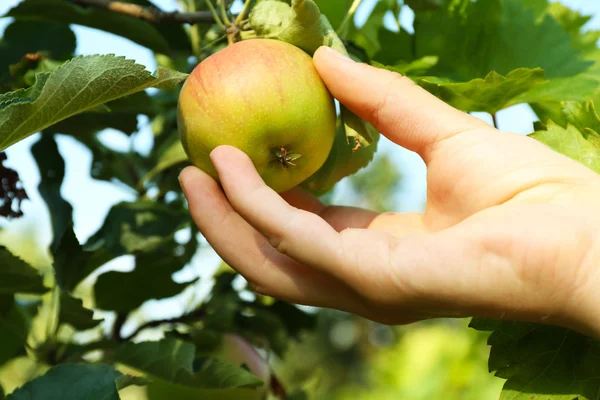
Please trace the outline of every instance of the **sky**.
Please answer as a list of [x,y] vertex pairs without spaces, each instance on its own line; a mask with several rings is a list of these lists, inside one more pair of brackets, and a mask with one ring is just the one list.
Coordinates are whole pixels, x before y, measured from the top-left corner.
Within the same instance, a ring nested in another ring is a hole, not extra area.
[[[111,183],[91,179],[89,175],[91,156],[85,147],[70,138],[62,136],[58,138],[59,149],[66,161],[66,177],[62,190],[63,196],[74,205],[75,232],[82,243],[100,227],[112,204],[120,201],[135,200],[135,193]],[[8,165],[18,169],[31,200],[24,203],[23,207],[26,217],[10,223],[12,228],[23,229],[35,224],[39,241],[46,243],[50,240],[50,226],[48,213],[38,193],[39,173],[29,150],[38,138],[38,134],[16,144],[7,150],[9,160]],[[424,204],[426,189],[425,179],[426,171],[424,164],[417,155],[393,145],[384,139],[380,149],[391,154],[404,177],[398,193],[398,211],[421,211]],[[77,54],[83,55],[112,53],[125,56],[145,66],[151,71],[155,70],[156,64],[150,51],[124,38],[93,29],[80,26],[73,26],[77,39]],[[516,106],[498,113],[500,129],[521,133],[529,133],[535,117],[527,106]],[[600,29],[600,0],[562,0],[564,4],[585,14],[595,16],[586,29]],[[134,147],[142,152],[148,151],[151,145],[151,135],[146,117],[139,117],[140,133],[134,135]],[[205,253],[196,258],[197,264],[182,273],[179,280],[185,280],[198,274],[198,270],[206,271],[206,263],[216,264],[218,259],[212,254]],[[129,145],[128,140],[120,132],[107,131],[101,134],[108,144],[115,149],[126,149]],[[365,0],[358,11],[356,17],[358,22],[364,19],[376,0]],[[155,4],[168,12],[177,8],[175,0],[155,0]],[[0,0],[0,15],[4,15],[10,8],[17,4],[20,0]],[[403,25],[410,31],[413,17],[409,9],[404,9],[401,18]],[[107,268],[127,269],[132,259],[121,259]],[[9,18],[0,19],[0,34],[10,22]],[[491,119],[486,113],[476,115],[489,123]],[[344,203],[344,190],[338,198],[338,203]]]

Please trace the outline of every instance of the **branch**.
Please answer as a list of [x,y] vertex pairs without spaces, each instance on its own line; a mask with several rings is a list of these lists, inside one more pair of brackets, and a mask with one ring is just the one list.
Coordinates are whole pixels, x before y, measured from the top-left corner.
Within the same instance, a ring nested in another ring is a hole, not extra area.
[[166,12],[154,7],[144,7],[136,4],[123,2],[114,0],[67,0],[78,5],[104,9],[115,12],[127,15],[154,23],[158,24],[163,23],[185,23],[189,24],[206,23],[215,23],[212,13],[206,11],[202,11],[186,13],[176,11],[170,12]]
[[134,332],[127,336],[122,338],[123,341],[128,341],[132,339],[136,336],[142,331],[146,329],[160,326],[164,324],[174,324],[179,323],[194,322],[200,320],[208,314],[204,308],[200,308],[188,314],[185,314],[179,317],[168,319],[150,321],[143,324],[138,327]]
[[128,316],[128,313],[117,313],[116,316],[114,324],[113,323],[112,333],[111,335],[113,340],[117,342],[121,342],[125,340],[122,338],[120,333],[122,328],[126,321]]

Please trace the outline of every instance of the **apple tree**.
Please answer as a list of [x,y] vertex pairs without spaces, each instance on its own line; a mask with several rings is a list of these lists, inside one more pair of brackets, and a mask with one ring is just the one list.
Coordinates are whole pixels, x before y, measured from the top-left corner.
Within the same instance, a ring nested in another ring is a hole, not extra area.
[[[30,149],[40,173],[38,191],[48,210],[53,235],[40,251],[47,255],[51,268],[37,269],[0,242],[0,365],[25,365],[28,372],[16,387],[0,387],[0,399],[120,399],[135,390],[138,399],[308,399],[312,394],[309,387],[280,380],[269,362],[271,357],[283,358],[290,344],[315,328],[315,313],[282,301],[253,294],[231,268],[224,264],[212,275],[209,293],[189,303],[178,317],[136,319],[142,306],[194,290],[197,279],[182,282],[172,279],[207,247],[192,222],[176,176],[189,161],[181,143],[177,122],[177,106],[180,89],[198,63],[238,42],[266,38],[289,43],[310,56],[320,45],[331,47],[359,61],[404,74],[441,99],[466,112],[487,113],[496,125],[504,110],[518,104],[530,107],[538,118],[529,135],[600,173],[600,118],[593,104],[600,99],[600,32],[584,29],[589,17],[549,0],[245,0],[179,0],[179,11],[164,11],[148,0],[21,0],[2,17],[11,19],[0,40],[0,225],[8,230],[23,214],[21,205],[29,199],[19,176],[19,160],[11,157],[10,147],[34,134],[35,142]],[[597,341],[562,328],[514,322],[473,319],[470,327],[489,333],[489,371],[506,380],[501,399],[596,399],[600,390],[600,346]],[[319,169],[300,185],[327,199],[347,177],[358,194],[394,183],[381,177],[387,161],[378,154],[379,133],[340,103],[333,144]],[[127,188],[135,199],[115,203],[96,232],[83,242],[76,234],[73,207],[63,195],[65,161],[56,140],[69,136],[89,151],[93,158],[90,178]],[[77,55],[73,25],[89,27],[125,38],[153,52],[158,67],[155,72],[125,57],[109,54]],[[141,115],[151,120],[152,146],[148,152],[114,150],[100,135],[111,128],[132,142]],[[133,261],[130,271],[116,271],[105,267],[125,255]],[[391,205],[381,199],[367,198],[367,203],[383,209]],[[414,24],[409,28],[399,16],[414,13]],[[373,180],[360,175],[373,160]]]

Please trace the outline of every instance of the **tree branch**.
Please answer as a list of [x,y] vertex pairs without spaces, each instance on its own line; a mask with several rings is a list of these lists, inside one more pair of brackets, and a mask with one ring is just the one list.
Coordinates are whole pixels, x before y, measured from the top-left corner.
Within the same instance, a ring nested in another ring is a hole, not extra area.
[[205,309],[201,307],[201,308],[187,314],[182,315],[182,316],[170,319],[156,320],[147,322],[137,327],[137,328],[134,332],[127,336],[122,338],[123,341],[128,341],[132,339],[138,335],[142,331],[146,329],[160,326],[165,324],[188,323],[198,321],[205,317],[207,313]]
[[187,13],[175,11],[171,12],[166,12],[154,7],[144,7],[136,4],[123,2],[114,0],[67,0],[77,5],[104,9],[115,12],[127,15],[154,23],[158,24],[163,23],[185,23],[189,24],[206,23],[214,23],[215,21],[211,12],[202,11]]

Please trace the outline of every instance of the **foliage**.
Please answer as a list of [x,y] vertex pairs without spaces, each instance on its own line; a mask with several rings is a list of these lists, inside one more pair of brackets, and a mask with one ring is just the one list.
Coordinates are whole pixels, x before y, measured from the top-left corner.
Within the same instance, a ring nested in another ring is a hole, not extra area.
[[[5,243],[0,243],[0,378],[8,399],[119,399],[139,385],[145,398],[265,399],[338,398],[431,398],[449,394],[459,399],[493,396],[500,381],[482,372],[482,343],[487,334],[471,331],[456,331],[449,325],[393,330],[389,352],[373,350],[372,339],[388,328],[338,314],[306,312],[294,305],[253,294],[225,264],[213,275],[209,295],[191,300],[180,316],[144,321],[139,310],[197,289],[198,276],[183,281],[176,276],[190,266],[207,247],[192,223],[176,177],[187,161],[177,134],[176,111],[179,86],[196,64],[233,41],[264,37],[287,41],[312,54],[319,45],[327,45],[358,60],[404,74],[435,95],[463,111],[495,113],[517,104],[529,104],[540,119],[530,136],[600,173],[600,119],[594,105],[600,100],[600,33],[583,29],[589,18],[548,0],[377,0],[372,8],[358,7],[365,21],[358,26],[353,17],[360,0],[249,0],[243,14],[234,15],[230,1],[180,1],[182,14],[160,13],[149,0],[127,0],[128,7],[107,8],[87,0],[22,0],[4,16],[11,19],[0,41],[0,152],[0,204],[0,217],[20,217],[20,202],[28,199],[16,171],[4,164],[14,144],[34,134],[35,142],[31,149],[40,174],[38,190],[48,209],[53,233],[47,250],[24,245],[27,253],[49,254],[52,268],[30,265]],[[597,342],[563,329],[511,322],[473,321],[473,328],[491,332],[489,368],[506,381],[501,399],[592,399],[599,391]],[[376,153],[380,134],[341,104],[335,145],[323,167],[302,185],[324,196],[336,192],[345,176],[360,203],[383,211],[394,207],[389,200],[401,176],[387,154]],[[93,158],[90,177],[128,189],[133,199],[113,204],[101,227],[84,243],[76,234],[73,205],[62,196],[66,165],[56,139],[68,137],[86,147]],[[76,56],[77,41],[71,25],[82,25],[124,37],[154,52],[158,66],[155,74],[129,59],[109,54]],[[131,144],[141,115],[151,120],[153,143],[148,152],[114,150],[100,134],[107,129],[117,130]],[[426,356],[411,357],[413,346],[445,358],[441,365],[423,367]],[[415,13],[414,32],[401,25],[399,14],[410,7]],[[420,363],[421,369],[401,369],[389,377],[389,363]],[[6,387],[8,370],[17,365],[27,372]],[[126,256],[131,260],[131,269],[115,271],[109,264]],[[460,346],[446,347],[448,334],[459,338]],[[320,356],[328,358],[325,370],[318,370]],[[421,381],[420,391],[406,382]],[[354,368],[360,362],[373,370]]]

